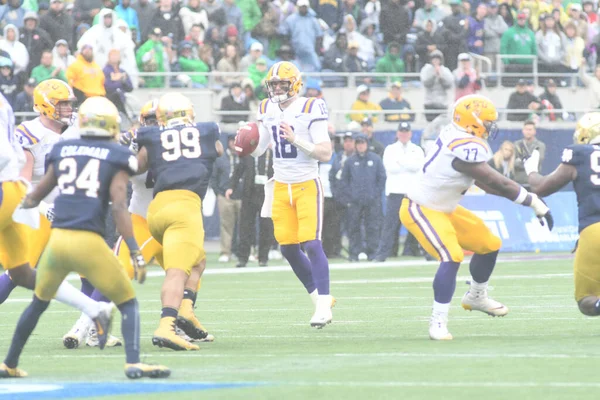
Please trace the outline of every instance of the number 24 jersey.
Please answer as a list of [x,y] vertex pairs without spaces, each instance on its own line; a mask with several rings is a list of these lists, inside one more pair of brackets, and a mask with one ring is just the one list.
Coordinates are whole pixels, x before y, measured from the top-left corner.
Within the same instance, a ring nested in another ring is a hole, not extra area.
[[318,161],[304,153],[284,139],[280,137],[282,133],[279,127],[281,122],[285,122],[292,127],[296,136],[314,144],[330,141],[327,129],[328,111],[323,99],[299,97],[289,106],[284,110],[267,98],[260,103],[257,118],[259,125],[261,144],[268,136],[273,146],[273,164],[275,181],[288,184],[304,182],[318,178]]
[[451,162],[456,158],[469,163],[476,163],[487,162],[492,158],[492,153],[486,141],[457,128],[452,123],[443,128],[434,146],[427,155],[425,164],[416,180],[416,184],[408,190],[407,196],[419,205],[435,210],[448,213],[454,211],[464,194],[475,183],[472,178],[454,169]]

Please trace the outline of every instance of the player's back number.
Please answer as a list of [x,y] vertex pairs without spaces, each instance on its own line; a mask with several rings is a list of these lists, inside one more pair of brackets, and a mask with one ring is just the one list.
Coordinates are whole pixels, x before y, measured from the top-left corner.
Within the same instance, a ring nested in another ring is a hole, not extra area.
[[177,160],[182,157],[190,159],[199,158],[201,154],[200,133],[196,127],[186,127],[180,130],[174,129],[162,131],[160,136],[162,148],[164,150],[162,154],[163,159],[168,162]]
[[76,159],[72,157],[68,157],[61,160],[58,165],[59,174],[57,182],[60,192],[65,195],[71,195],[75,194],[76,190],[84,190],[87,197],[97,198],[100,187],[99,175],[100,163],[100,159],[90,159],[79,172]]

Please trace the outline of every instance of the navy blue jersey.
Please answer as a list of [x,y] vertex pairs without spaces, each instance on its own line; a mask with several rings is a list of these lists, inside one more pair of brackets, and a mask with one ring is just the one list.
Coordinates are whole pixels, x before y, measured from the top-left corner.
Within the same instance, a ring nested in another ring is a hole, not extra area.
[[600,222],[600,146],[596,145],[573,145],[568,147],[563,151],[562,160],[563,164],[573,165],[577,170],[577,176],[574,182],[574,188],[577,196],[579,220],[579,233],[588,226],[595,223]]
[[51,227],[58,228],[92,231],[104,236],[106,218],[110,199],[110,185],[115,174],[121,170],[125,170],[131,175],[137,172],[137,159],[130,150],[113,141],[93,139],[76,139],[63,141],[56,143],[48,156],[48,162],[53,165],[60,193],[54,203],[54,210],[55,216]]
[[154,181],[154,197],[159,192],[171,190],[188,190],[198,194],[202,200],[205,196],[214,164],[218,156],[214,143],[219,139],[220,131],[217,124],[210,122],[191,125],[183,125],[170,128],[148,127],[139,129],[137,133],[137,141],[140,148],[145,147],[147,151],[149,165],[148,170]]

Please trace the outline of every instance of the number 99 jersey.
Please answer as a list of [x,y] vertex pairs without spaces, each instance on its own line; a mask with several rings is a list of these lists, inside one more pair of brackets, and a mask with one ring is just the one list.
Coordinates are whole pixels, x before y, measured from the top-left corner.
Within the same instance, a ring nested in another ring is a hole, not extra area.
[[280,137],[281,133],[279,127],[281,122],[285,122],[291,126],[296,136],[309,142],[316,144],[330,141],[327,128],[328,113],[327,108],[323,100],[315,98],[298,97],[292,104],[282,111],[279,106],[268,99],[263,100],[259,106],[257,119],[259,123],[260,135],[260,154],[266,150],[265,142],[268,137],[273,145],[273,155],[274,179],[279,182],[292,184],[304,182],[318,178],[318,161],[299,150],[286,140]]
[[465,193],[474,183],[473,179],[455,170],[452,165],[455,158],[470,163],[488,162],[492,157],[492,153],[487,142],[458,128],[452,123],[443,128],[433,148],[427,154],[426,161],[414,185],[408,190],[407,197],[418,204],[434,210],[449,213],[455,209]]
[[219,126],[215,123],[198,123],[191,125],[182,125],[169,128],[153,127],[144,127],[139,129],[137,133],[137,141],[140,148],[146,147],[148,155],[149,171],[154,180],[154,196],[163,191],[174,190],[187,190],[195,192],[202,200],[206,193],[214,163],[218,156],[215,144],[219,139],[220,133]]

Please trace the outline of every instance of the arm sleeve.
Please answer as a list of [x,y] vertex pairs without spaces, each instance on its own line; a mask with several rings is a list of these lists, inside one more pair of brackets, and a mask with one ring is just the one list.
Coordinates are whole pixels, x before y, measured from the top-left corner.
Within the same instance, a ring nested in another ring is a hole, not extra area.
[[257,122],[259,129],[259,143],[256,149],[252,152],[252,156],[256,157],[260,157],[265,152],[269,145],[271,141],[271,136],[267,129],[260,120]]
[[309,133],[314,144],[325,142],[329,142],[330,140],[328,132],[328,120],[329,116],[327,107],[325,103],[322,99],[316,99],[308,109],[310,119],[309,126]]

